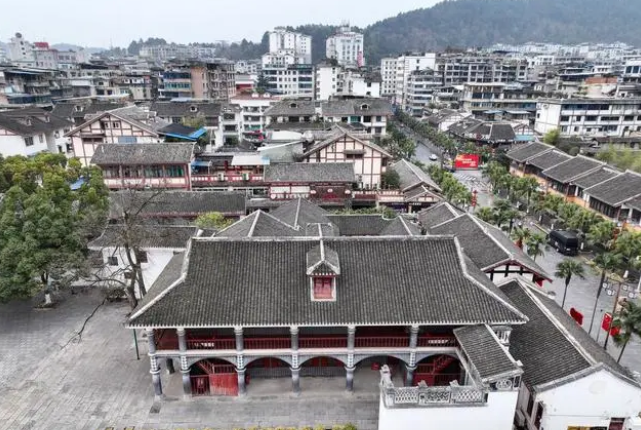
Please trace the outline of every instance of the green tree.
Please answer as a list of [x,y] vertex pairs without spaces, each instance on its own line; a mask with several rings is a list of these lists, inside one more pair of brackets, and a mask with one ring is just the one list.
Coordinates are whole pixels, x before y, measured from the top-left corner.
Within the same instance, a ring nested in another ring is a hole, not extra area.
[[530,230],[526,228],[519,227],[519,228],[514,229],[511,234],[511,238],[516,241],[516,245],[522,250],[523,250],[525,244],[529,238],[531,234]]
[[526,242],[527,254],[532,257],[535,262],[537,257],[544,255],[544,251],[545,247],[546,239],[544,235],[537,233],[532,233]]
[[567,290],[572,278],[575,276],[584,279],[584,266],[579,262],[575,260],[571,259],[565,259],[557,264],[555,275],[558,279],[563,279],[565,283],[565,287],[562,302],[562,307],[563,309],[566,300]]
[[589,211],[580,207],[579,209],[567,222],[566,226],[570,229],[580,231],[587,234],[590,230],[591,226],[603,220],[599,215],[592,211]]
[[[107,193],[99,169],[79,168],[76,163],[68,170],[66,156],[59,154],[40,154],[34,158],[12,157],[8,161],[15,174],[10,178],[11,185],[0,208],[0,301],[29,297],[41,291],[45,292],[46,301],[50,302],[51,287],[66,286],[84,274],[86,244],[89,237],[96,234],[96,229],[103,227],[102,222],[106,219]],[[81,177],[85,182],[78,191],[72,191],[70,185]]]
[[545,134],[542,141],[550,145],[556,146],[558,143],[560,139],[560,132],[558,128],[549,131]]
[[617,359],[617,363],[619,363],[623,355],[627,345],[631,339],[633,335],[641,336],[641,307],[636,303],[632,301],[626,301],[623,305],[621,311],[612,323],[613,327],[617,327],[620,329],[620,333],[612,338],[614,342],[621,350]]
[[476,212],[476,216],[480,219],[488,223],[493,224],[494,222],[494,213],[492,209],[493,208],[487,207],[479,207]]
[[514,188],[517,194],[518,195],[526,197],[526,213],[529,213],[529,210],[531,198],[538,190],[540,186],[538,182],[534,177],[529,176],[525,176],[516,179],[516,184],[515,182]]
[[590,325],[587,333],[591,333],[596,315],[596,310],[599,298],[602,292],[603,288],[608,272],[612,272],[620,267],[622,262],[622,258],[620,255],[608,252],[606,252],[598,255],[593,261],[595,267],[601,274],[599,285],[593,307]]
[[389,189],[398,189],[400,186],[400,176],[395,170],[389,169],[382,174],[382,179],[383,187]]
[[597,246],[605,250],[610,250],[614,244],[617,228],[616,224],[602,219],[601,221],[591,226],[587,235],[588,242],[593,246]]
[[511,233],[513,225],[513,221],[519,217],[519,212],[514,209],[509,201],[504,199],[500,199],[495,202],[493,207],[494,217],[494,222],[500,229],[503,225],[508,224],[508,228]]
[[210,229],[221,230],[231,225],[233,222],[232,220],[225,218],[223,214],[219,212],[208,212],[197,217],[196,221],[196,225],[201,229]]

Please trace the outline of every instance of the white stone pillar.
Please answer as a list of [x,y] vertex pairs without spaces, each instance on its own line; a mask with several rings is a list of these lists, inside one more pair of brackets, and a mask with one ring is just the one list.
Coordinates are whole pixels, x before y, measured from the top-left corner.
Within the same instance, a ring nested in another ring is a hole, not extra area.
[[187,350],[186,331],[184,328],[178,328],[177,331],[179,351],[180,351],[180,370],[182,378],[183,392],[184,396],[191,396],[192,393],[191,388],[190,368],[187,364],[187,358],[185,354]]
[[146,331],[148,342],[148,354],[150,358],[150,372],[152,376],[152,381],[154,389],[154,393],[156,398],[161,398],[163,393],[162,390],[162,385],[160,373],[160,369],[158,365],[158,360],[156,354],[156,346],[154,334],[154,329],[146,329]]

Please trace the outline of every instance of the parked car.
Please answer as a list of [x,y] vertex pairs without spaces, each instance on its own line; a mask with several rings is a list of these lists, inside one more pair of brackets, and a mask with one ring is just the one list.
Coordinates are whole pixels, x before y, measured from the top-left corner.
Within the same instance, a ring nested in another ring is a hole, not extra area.
[[574,232],[566,230],[552,230],[548,235],[548,244],[553,247],[559,252],[566,255],[577,255],[579,250],[579,239],[578,235]]
[[433,161],[438,161],[438,156],[435,154],[431,154],[429,157],[430,160]]

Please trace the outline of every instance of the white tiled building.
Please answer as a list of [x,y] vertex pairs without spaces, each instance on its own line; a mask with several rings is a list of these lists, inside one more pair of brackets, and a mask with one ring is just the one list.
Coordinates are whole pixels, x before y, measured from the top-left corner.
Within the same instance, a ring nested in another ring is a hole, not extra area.
[[326,57],[329,59],[335,59],[340,66],[355,67],[361,67],[365,65],[364,56],[364,38],[363,34],[351,31],[350,27],[347,26],[342,28],[338,33],[328,38],[326,42]]
[[540,100],[537,104],[535,131],[541,135],[555,129],[559,130],[562,137],[577,136],[604,137],[624,137],[641,135],[641,99],[623,99],[606,98],[602,99],[550,99]]
[[269,32],[269,53],[263,56],[263,67],[271,65],[296,64],[312,64],[312,37],[303,34],[289,31],[278,26],[274,31]]
[[382,95],[394,97],[395,103],[401,103],[407,91],[411,73],[429,69],[436,70],[436,53],[425,53],[418,55],[404,55],[397,58],[384,58],[381,62],[382,85],[381,89]]

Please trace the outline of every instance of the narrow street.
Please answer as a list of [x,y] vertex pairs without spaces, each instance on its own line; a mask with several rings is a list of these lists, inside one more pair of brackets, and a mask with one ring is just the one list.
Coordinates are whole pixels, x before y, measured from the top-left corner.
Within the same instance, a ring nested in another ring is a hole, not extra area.
[[[547,271],[554,281],[543,284],[545,289],[555,292],[557,304],[561,304],[565,287],[564,280],[555,278],[554,275],[557,264],[567,258],[577,259],[585,266],[585,279],[576,278],[572,280],[568,289],[565,306],[566,312],[573,308],[584,315],[583,328],[587,331],[589,327],[594,303],[600,280],[600,275],[587,265],[585,256],[569,257],[562,255],[550,247],[536,262]],[[477,200],[479,207],[491,206],[494,199],[490,191],[489,185],[482,175],[481,170],[459,170],[454,173],[455,177],[471,191],[477,191]],[[436,161],[430,160],[430,155],[435,154],[440,158],[440,151],[433,144],[419,136],[410,129],[399,123],[398,128],[418,143],[415,158],[425,164],[440,164],[440,159]],[[612,312],[615,298],[602,291],[598,302],[594,324],[591,335],[601,344],[605,342],[606,332],[601,327],[601,321],[605,312]],[[634,371],[641,372],[641,341],[637,338],[633,337],[627,347],[620,364]],[[608,352],[617,359],[620,352],[611,338],[608,343]],[[544,234],[548,234],[534,226],[532,228]]]

